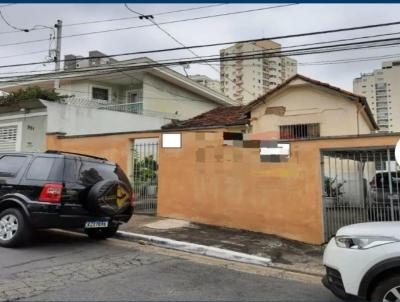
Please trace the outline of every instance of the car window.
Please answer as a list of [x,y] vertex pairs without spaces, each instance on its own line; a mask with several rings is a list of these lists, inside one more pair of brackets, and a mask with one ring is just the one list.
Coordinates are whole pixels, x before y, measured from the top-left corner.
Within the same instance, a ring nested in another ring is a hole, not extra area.
[[74,182],[77,180],[78,172],[78,160],[76,159],[65,159],[64,162],[64,177],[63,179],[68,182]]
[[27,156],[17,156],[7,155],[0,158],[0,177],[15,177],[27,160]]
[[118,177],[116,173],[116,165],[101,164],[93,162],[86,161],[82,161],[82,163],[79,172],[79,181],[85,185],[92,185],[102,180],[108,179],[113,180],[118,180]]
[[48,180],[54,164],[57,158],[38,157],[33,160],[33,161],[31,165],[27,174],[26,178],[30,179],[39,180]]

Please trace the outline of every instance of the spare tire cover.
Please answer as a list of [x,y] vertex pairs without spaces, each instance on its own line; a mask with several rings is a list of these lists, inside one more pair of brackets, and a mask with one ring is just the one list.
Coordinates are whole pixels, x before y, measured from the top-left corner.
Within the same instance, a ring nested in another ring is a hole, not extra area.
[[88,194],[87,201],[87,205],[89,209],[99,214],[111,216],[118,214],[124,211],[130,204],[130,190],[123,182],[115,180],[103,180],[93,185]]

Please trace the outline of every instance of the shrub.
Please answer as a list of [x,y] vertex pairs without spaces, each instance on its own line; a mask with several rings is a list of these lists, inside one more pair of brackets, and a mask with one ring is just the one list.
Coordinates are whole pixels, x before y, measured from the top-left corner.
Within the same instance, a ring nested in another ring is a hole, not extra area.
[[66,97],[52,90],[45,89],[35,86],[29,87],[25,89],[21,89],[17,91],[9,93],[8,95],[0,96],[0,106],[8,105],[13,104],[17,104],[22,101],[33,101],[41,99],[49,101],[63,101]]

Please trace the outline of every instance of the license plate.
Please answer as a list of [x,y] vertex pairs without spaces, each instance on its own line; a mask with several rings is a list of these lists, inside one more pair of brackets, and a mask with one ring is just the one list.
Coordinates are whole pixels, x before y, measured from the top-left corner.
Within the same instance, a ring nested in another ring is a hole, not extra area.
[[104,220],[97,220],[93,221],[87,221],[85,225],[85,228],[104,228],[108,227],[108,221]]

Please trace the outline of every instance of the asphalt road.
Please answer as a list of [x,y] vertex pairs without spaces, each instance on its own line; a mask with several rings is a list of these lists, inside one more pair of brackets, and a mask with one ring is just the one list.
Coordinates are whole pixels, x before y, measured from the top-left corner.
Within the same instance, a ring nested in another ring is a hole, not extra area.
[[19,299],[29,301],[66,301],[85,300],[118,301],[149,300],[236,300],[304,301],[308,300],[319,301],[338,301],[319,284],[309,284],[230,269],[222,264],[208,264],[177,255],[173,252],[163,253],[161,249],[113,240],[100,242],[92,241],[81,235],[48,231],[40,234],[30,247],[19,249],[0,249],[0,301]]

